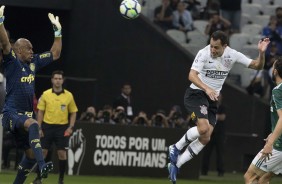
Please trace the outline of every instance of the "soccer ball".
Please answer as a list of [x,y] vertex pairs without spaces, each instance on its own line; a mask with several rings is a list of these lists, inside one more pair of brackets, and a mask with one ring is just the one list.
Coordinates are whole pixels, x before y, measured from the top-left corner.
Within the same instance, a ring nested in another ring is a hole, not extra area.
[[120,5],[120,12],[123,17],[127,19],[134,19],[138,17],[141,12],[141,6],[137,0],[123,0]]

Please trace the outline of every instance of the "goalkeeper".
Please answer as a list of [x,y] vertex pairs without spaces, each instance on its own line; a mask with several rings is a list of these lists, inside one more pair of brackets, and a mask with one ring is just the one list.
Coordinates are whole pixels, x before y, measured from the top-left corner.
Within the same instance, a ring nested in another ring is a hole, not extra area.
[[6,80],[6,97],[4,107],[2,113],[3,113],[2,122],[4,129],[8,130],[15,134],[17,146],[25,150],[25,154],[18,167],[18,171],[15,179],[13,183],[16,184],[23,184],[32,167],[37,163],[40,170],[40,174],[42,178],[47,178],[49,173],[53,168],[53,163],[51,162],[45,163],[42,152],[41,144],[39,136],[39,127],[34,115],[33,108],[34,82],[36,72],[43,67],[49,64],[53,61],[59,59],[61,52],[62,45],[61,34],[61,27],[58,16],[55,18],[53,14],[49,13],[48,15],[55,31],[55,36],[53,44],[50,50],[41,54],[33,54],[33,47],[30,41],[24,38],[21,38],[17,40],[12,48],[7,35],[4,25],[4,10],[5,6],[0,6],[0,41],[3,47],[3,67]]

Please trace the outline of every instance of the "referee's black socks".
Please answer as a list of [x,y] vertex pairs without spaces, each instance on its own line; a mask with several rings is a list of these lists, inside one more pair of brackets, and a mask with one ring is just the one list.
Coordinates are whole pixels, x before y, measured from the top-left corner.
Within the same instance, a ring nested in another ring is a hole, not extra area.
[[59,160],[59,180],[62,180],[63,182],[64,178],[64,174],[66,170],[66,168],[67,160]]

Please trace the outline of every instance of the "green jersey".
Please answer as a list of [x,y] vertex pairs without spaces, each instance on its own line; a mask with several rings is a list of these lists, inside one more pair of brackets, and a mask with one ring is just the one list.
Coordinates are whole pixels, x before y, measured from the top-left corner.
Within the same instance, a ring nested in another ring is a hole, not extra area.
[[[278,118],[277,110],[282,109],[282,83],[281,83],[275,87],[272,91],[272,96],[270,105],[272,106],[270,108],[271,112],[271,128],[272,132],[273,132],[278,121],[279,116]],[[274,142],[273,148],[277,150],[282,151],[282,135],[278,136],[280,137]]]

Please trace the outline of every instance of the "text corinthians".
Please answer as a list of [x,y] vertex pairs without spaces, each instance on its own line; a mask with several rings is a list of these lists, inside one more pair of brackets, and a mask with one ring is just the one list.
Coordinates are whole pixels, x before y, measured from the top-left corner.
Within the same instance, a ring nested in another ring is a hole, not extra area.
[[136,167],[165,168],[167,156],[166,154],[167,152],[167,148],[165,145],[165,139],[158,138],[136,137],[115,136],[107,135],[95,135],[96,143],[96,147],[94,152],[93,161],[96,166],[117,166]]

